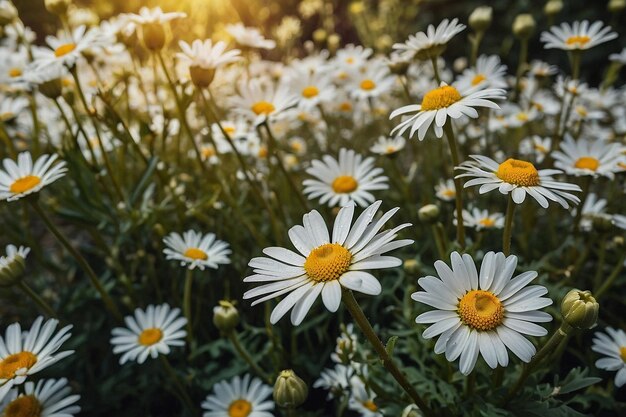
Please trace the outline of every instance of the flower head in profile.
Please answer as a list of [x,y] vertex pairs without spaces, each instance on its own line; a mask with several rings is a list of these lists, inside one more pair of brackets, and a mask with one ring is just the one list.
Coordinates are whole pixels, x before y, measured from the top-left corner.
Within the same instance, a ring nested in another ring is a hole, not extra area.
[[163,241],[168,246],[163,251],[167,259],[180,261],[181,265],[186,267],[191,270],[195,268],[202,270],[206,267],[217,269],[220,264],[229,264],[231,251],[228,243],[216,239],[216,235],[212,233],[204,234],[192,230],[188,230],[181,235],[174,232],[165,237]]
[[415,321],[421,324],[431,324],[422,335],[427,339],[439,336],[434,348],[436,354],[445,353],[447,361],[454,361],[460,357],[460,372],[467,375],[473,370],[479,354],[493,370],[499,365],[505,368],[509,362],[507,348],[524,362],[529,362],[536,350],[533,344],[522,335],[543,336],[548,332],[535,322],[548,322],[553,319],[549,314],[538,310],[552,304],[552,299],[542,297],[549,291],[545,287],[538,285],[526,286],[538,276],[536,271],[528,271],[513,277],[517,264],[517,257],[513,255],[507,257],[502,253],[488,252],[483,258],[479,273],[471,256],[467,254],[461,255],[455,251],[451,255],[451,267],[439,259],[434,265],[439,277],[427,276],[419,279],[418,284],[423,290],[410,295],[413,300],[431,306],[437,309],[420,314]]
[[546,31],[541,34],[541,41],[545,44],[544,49],[581,50],[585,50],[617,38],[618,34],[612,30],[611,26],[604,26],[604,22],[598,21],[591,24],[586,20],[582,21],[576,21],[571,24],[564,22],[559,26],[552,26],[549,31]]
[[22,278],[25,267],[25,260],[30,251],[30,248],[22,246],[17,247],[12,244],[6,245],[6,254],[1,256],[0,257],[0,286],[9,286],[13,285]]
[[160,7],[150,8],[144,6],[140,9],[138,14],[131,14],[127,16],[129,20],[138,24],[149,24],[156,23],[161,24],[169,22],[176,19],[185,18],[187,15],[183,12],[172,12],[164,13]]
[[409,136],[412,137],[417,131],[419,140],[423,140],[429,128],[434,123],[435,135],[440,139],[443,135],[443,127],[449,119],[456,119],[466,116],[477,119],[478,113],[475,107],[485,107],[495,109],[500,108],[493,100],[505,99],[505,91],[501,89],[487,88],[483,89],[481,85],[459,90],[460,87],[442,82],[440,86],[426,93],[423,98],[421,104],[407,105],[393,111],[389,118],[394,118],[398,116],[413,113],[409,118],[403,121],[392,130],[391,134],[401,135],[410,128]]
[[327,154],[321,160],[314,160],[311,167],[306,172],[316,178],[303,180],[304,192],[310,200],[320,198],[320,204],[328,203],[329,206],[346,206],[351,200],[363,207],[372,203],[375,199],[371,191],[388,189],[388,178],[382,175],[384,169],[374,167],[374,157],[364,158],[354,151],[341,148],[337,160]]
[[23,332],[19,323],[14,323],[7,327],[4,338],[0,335],[0,399],[2,399],[13,386],[21,384],[30,376],[47,368],[62,359],[72,354],[73,351],[57,352],[65,341],[71,337],[70,331],[72,326],[66,326],[55,333],[58,323],[57,319],[49,319],[44,323],[44,318],[40,316],[33,323],[29,330]]
[[456,196],[456,188],[454,182],[454,180],[450,179],[440,179],[438,184],[435,185],[435,193],[438,198],[444,201],[450,202],[455,200]]
[[[502,229],[504,226],[504,215],[501,213],[491,213],[487,210],[481,210],[475,207],[471,211],[467,210],[463,210],[462,213],[463,223],[465,227],[473,228],[479,231],[486,229]],[[454,224],[457,225],[456,212],[455,214]]]
[[136,360],[140,365],[149,357],[155,358],[160,354],[166,355],[170,353],[171,347],[184,346],[187,332],[183,328],[187,322],[186,318],[180,316],[180,309],[176,308],[172,309],[168,304],[157,305],[149,305],[145,310],[138,308],[134,311],[134,316],[128,316],[124,319],[127,327],[117,327],[112,330],[111,344],[113,345],[113,353],[118,354],[123,353],[119,360],[120,364]]
[[207,411],[202,415],[205,417],[274,417],[271,411],[275,408],[274,402],[269,398],[273,391],[272,387],[265,384],[258,378],[252,378],[248,373],[242,377],[236,376],[229,381],[225,380],[218,382],[213,388],[212,394],[208,395],[202,404],[202,408]]
[[226,30],[235,40],[238,44],[245,47],[263,49],[274,49],[276,45],[275,41],[267,39],[263,36],[257,28],[246,27],[241,23],[234,24],[230,24],[226,26]]
[[71,67],[81,56],[84,51],[91,48],[106,46],[112,44],[112,39],[105,37],[98,28],[93,28],[87,29],[85,25],[75,28],[71,34],[64,34],[59,37],[49,36],[45,39],[49,48],[37,48],[33,49],[34,59],[32,64],[35,70],[44,71],[48,71],[47,67],[52,66],[62,66]]
[[383,417],[384,415],[375,402],[376,394],[370,389],[358,378],[353,378],[351,381],[351,395],[348,404],[348,408],[358,413],[362,417]]
[[66,165],[63,161],[53,165],[57,158],[57,155],[42,155],[33,163],[30,152],[23,152],[19,154],[16,162],[9,158],[4,158],[3,163],[4,169],[0,169],[0,200],[14,201],[33,193],[38,192],[44,187],[64,176],[67,170]]
[[596,177],[601,175],[613,179],[615,173],[620,171],[619,162],[626,163],[626,147],[618,143],[608,143],[599,139],[593,140],[582,137],[575,140],[569,135],[565,135],[565,139],[560,145],[560,150],[553,153],[552,155],[555,161],[555,166],[572,175],[581,176],[587,175]]
[[24,393],[20,394],[16,388],[12,389],[0,404],[0,408],[3,412],[3,416],[12,417],[71,417],[80,412],[81,408],[76,403],[80,400],[80,395],[71,395],[71,389],[66,378],[57,379],[51,379],[41,380],[36,383],[30,382],[24,383]]
[[397,212],[398,207],[383,214],[378,220],[374,218],[382,202],[378,201],[367,207],[352,225],[355,208],[354,203],[344,207],[337,214],[331,235],[321,215],[315,210],[304,215],[302,226],[298,225],[291,228],[288,233],[291,241],[299,253],[280,247],[267,247],[262,252],[269,257],[254,257],[249,263],[254,273],[244,279],[244,282],[268,282],[244,293],[244,299],[258,298],[251,304],[254,305],[287,294],[277,305],[271,314],[270,321],[275,324],[291,309],[291,323],[299,326],[315,301],[321,294],[323,303],[329,311],[336,312],[341,302],[343,288],[371,295],[378,295],[381,291],[381,283],[367,270],[389,268],[401,265],[401,259],[383,255],[392,250],[411,244],[412,240],[402,240],[394,241],[399,231],[411,225],[403,224],[380,233],[380,231],[388,220]]
[[239,95],[231,98],[231,104],[235,112],[244,116],[253,121],[256,126],[268,120],[273,121],[279,115],[286,110],[294,106],[298,103],[298,98],[285,83],[279,83],[277,86],[272,83],[263,83],[258,80],[252,80],[248,82],[243,81],[239,83],[238,88]]
[[610,371],[617,371],[615,378],[615,386],[620,387],[626,384],[626,332],[620,329],[614,329],[608,326],[606,333],[600,332],[595,333],[593,340],[592,350],[605,356],[597,360],[595,364],[598,368]]
[[500,57],[496,55],[486,56],[488,55],[482,55],[477,59],[475,67],[466,69],[457,81],[460,89],[465,89],[477,86],[488,88],[507,88],[506,73],[507,67],[501,63]]
[[370,151],[379,155],[391,155],[396,153],[400,151],[404,148],[406,144],[406,140],[401,136],[392,137],[380,136],[377,141],[370,147]]
[[479,155],[471,155],[472,161],[467,161],[461,164],[457,169],[466,172],[457,176],[457,178],[467,177],[473,178],[463,184],[465,188],[472,186],[480,185],[479,192],[481,194],[497,189],[503,194],[510,194],[515,203],[520,204],[524,201],[527,194],[533,197],[542,207],[547,208],[550,200],[558,203],[564,208],[569,208],[568,201],[577,204],[581,202],[579,198],[569,192],[572,191],[582,191],[578,185],[558,181],[551,177],[555,174],[560,174],[561,170],[549,169],[537,170],[531,162],[510,158],[500,164],[488,157]]
[[234,49],[226,51],[227,43],[220,41],[215,43],[210,39],[203,40],[196,39],[190,44],[184,41],[180,41],[179,45],[182,51],[176,54],[177,58],[191,67],[198,67],[204,69],[216,69],[231,63],[237,62],[242,59],[240,50]]
[[416,58],[422,60],[437,57],[443,53],[448,42],[457,34],[464,30],[467,26],[459,23],[457,18],[451,20],[445,19],[436,27],[432,24],[428,26],[426,32],[419,32],[414,35],[410,35],[408,39],[405,43],[397,43],[393,45],[394,49],[400,51],[406,59]]

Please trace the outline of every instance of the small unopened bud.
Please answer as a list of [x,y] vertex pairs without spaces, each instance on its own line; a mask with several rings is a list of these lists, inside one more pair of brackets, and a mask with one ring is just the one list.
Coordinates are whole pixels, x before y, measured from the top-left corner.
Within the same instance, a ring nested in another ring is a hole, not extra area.
[[308,395],[308,388],[305,382],[300,378],[291,370],[282,370],[276,380],[273,391],[273,397],[276,404],[281,407],[290,409],[294,409],[304,403]]
[[614,245],[619,248],[623,248],[625,243],[625,240],[623,236],[615,236],[612,241],[613,245]]
[[536,26],[535,20],[531,14],[518,14],[513,23],[512,29],[514,34],[517,38],[526,40],[532,36],[535,30]]
[[63,89],[63,84],[61,79],[57,78],[43,83],[39,85],[39,91],[45,96],[53,100],[58,98],[62,95]]
[[614,13],[620,12],[624,10],[626,7],[626,0],[610,0],[607,8],[608,8],[609,12]]
[[396,75],[405,75],[408,71],[410,65],[409,61],[399,59],[393,61],[388,64],[388,66],[391,72],[392,73]]
[[18,12],[13,3],[9,1],[6,1],[0,4],[0,26],[4,26],[9,24],[13,22],[14,20],[18,18]]
[[418,216],[420,221],[431,224],[436,222],[438,219],[440,214],[440,210],[438,206],[434,204],[429,204],[422,207],[418,210]]
[[44,4],[47,10],[51,13],[60,16],[66,14],[67,11],[72,0],[45,0]]
[[545,4],[544,9],[544,13],[548,16],[554,16],[559,13],[560,13],[563,7],[563,3],[562,0],[550,0]]
[[457,57],[453,62],[453,68],[456,72],[460,73],[465,70],[468,66],[468,62],[467,58],[463,57]]
[[579,329],[590,329],[594,327],[597,321],[599,309],[599,305],[590,291],[584,291],[573,289],[567,293],[562,302],[561,307],[561,313],[565,322],[574,328]]
[[340,47],[341,39],[340,35],[334,33],[330,35],[329,34],[327,41],[327,46],[330,52],[333,53]]
[[25,267],[24,257],[17,255],[7,259],[3,258],[0,262],[0,287],[9,287],[14,285],[21,281],[24,275]]
[[410,274],[416,274],[420,272],[421,266],[419,262],[415,259],[408,259],[404,261],[403,267],[406,272]]
[[218,306],[214,307],[213,312],[213,322],[216,327],[223,333],[227,334],[233,331],[239,323],[239,313],[235,306],[231,303],[224,300],[220,300]]
[[312,35],[313,40],[316,44],[320,45],[325,43],[327,39],[328,35],[326,31],[324,29],[320,28],[314,31]]
[[492,19],[492,13],[493,9],[487,5],[478,7],[470,14],[468,22],[470,27],[477,32],[484,32],[491,25]]
[[189,66],[190,77],[194,85],[200,88],[205,88],[209,86],[212,82],[214,78],[216,70],[212,68],[203,68],[197,65]]
[[153,51],[157,51],[160,50],[164,47],[166,38],[165,29],[162,24],[158,23],[146,23],[142,25],[142,36],[143,42],[146,48]]

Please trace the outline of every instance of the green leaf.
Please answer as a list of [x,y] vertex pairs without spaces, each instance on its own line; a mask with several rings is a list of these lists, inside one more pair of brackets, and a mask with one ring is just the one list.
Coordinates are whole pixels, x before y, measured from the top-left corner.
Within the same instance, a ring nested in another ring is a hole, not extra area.
[[398,336],[392,336],[387,342],[385,349],[387,349],[386,350],[390,357],[391,356],[393,355],[393,351],[395,347],[395,345],[398,339]]

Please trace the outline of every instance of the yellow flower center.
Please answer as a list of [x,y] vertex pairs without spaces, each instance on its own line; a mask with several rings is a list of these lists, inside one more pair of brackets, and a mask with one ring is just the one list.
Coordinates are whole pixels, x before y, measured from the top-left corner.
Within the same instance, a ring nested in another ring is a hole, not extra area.
[[28,175],[18,179],[11,184],[10,188],[10,192],[17,194],[26,192],[37,186],[41,182],[41,178],[37,176],[33,175]]
[[524,112],[521,112],[516,115],[516,116],[519,121],[525,122],[529,120],[529,118],[528,114]]
[[342,102],[339,106],[340,111],[349,112],[352,110],[352,104],[349,102]]
[[5,121],[10,119],[16,116],[15,115],[13,112],[2,112],[4,113],[0,113],[0,121]]
[[579,46],[583,46],[588,43],[591,39],[589,36],[579,36],[575,35],[568,38],[565,42],[568,45],[572,45],[576,44]]
[[32,395],[28,395],[26,396],[20,396],[15,399],[8,404],[4,410],[3,417],[40,417],[42,411],[42,407],[36,397]]
[[14,377],[17,371],[24,368],[29,369],[37,362],[37,357],[31,352],[24,351],[18,353],[7,356],[5,359],[0,361],[0,379],[10,379]]
[[447,197],[455,197],[456,193],[455,190],[447,189],[442,191],[442,195],[446,196]]
[[204,147],[203,149],[202,147],[201,154],[204,159],[205,159],[209,158],[215,155],[217,155],[216,154],[215,150],[211,147]]
[[367,91],[373,90],[376,86],[376,83],[373,81],[369,79],[365,79],[367,80],[363,80],[360,84],[360,88]]
[[391,154],[389,153],[394,153],[396,150],[394,146],[389,145],[386,149],[386,153]]
[[477,330],[487,331],[496,328],[502,323],[504,316],[504,309],[500,301],[495,295],[490,292],[479,290],[472,290],[463,296],[459,302],[458,311],[460,318],[464,324]]
[[421,104],[421,108],[423,111],[436,110],[448,107],[462,99],[462,98],[458,90],[454,87],[446,85],[432,90],[425,95]]
[[319,89],[314,86],[306,86],[302,91],[302,96],[306,98],[312,98],[318,95],[319,93]]
[[228,417],[247,417],[252,411],[252,404],[248,401],[244,399],[239,399],[234,401],[229,405],[228,412]]
[[353,57],[349,57],[345,59],[345,62],[348,64],[353,64],[355,60],[354,59]]
[[139,335],[138,339],[138,343],[144,346],[149,346],[153,345],[157,343],[162,339],[163,335],[162,331],[158,328],[150,328],[143,330],[141,334]]
[[540,181],[538,172],[532,163],[520,160],[510,158],[499,165],[497,172],[495,173],[498,178],[510,184],[521,186],[536,186],[540,184]]
[[483,81],[487,79],[486,78],[483,74],[478,74],[474,76],[471,82],[471,86],[475,86],[479,84]]
[[57,58],[64,56],[72,52],[76,48],[76,44],[72,43],[67,43],[69,44],[64,44],[60,46],[55,49],[54,53]]
[[253,103],[252,110],[253,112],[258,115],[263,114],[267,115],[271,113],[275,110],[275,106],[271,103],[266,101],[261,101],[254,104]]
[[379,409],[378,408],[375,403],[371,400],[368,400],[362,403],[364,407],[370,411],[375,412]]
[[576,109],[577,114],[583,118],[588,116],[588,112],[586,108],[583,106],[577,106]]
[[236,130],[236,128],[232,126],[227,126],[223,127],[223,129],[227,134],[230,137]]
[[541,104],[536,102],[533,102],[532,104],[538,111],[543,112],[544,108],[545,107]]
[[198,248],[187,248],[183,254],[183,256],[196,260],[206,260],[208,259],[208,255],[202,250]]
[[534,149],[542,153],[547,153],[548,151],[548,149],[544,146],[540,144],[535,144],[534,147]]
[[620,349],[620,357],[626,364],[626,346],[621,346]]
[[493,219],[489,218],[484,218],[480,220],[479,219],[479,224],[480,224],[485,227],[490,228],[488,227],[492,227],[495,225],[495,221]]
[[308,276],[315,281],[320,282],[324,282],[338,279],[347,271],[351,264],[352,255],[347,249],[340,245],[335,243],[331,244],[329,243],[318,247],[312,250],[306,259],[304,264],[304,268]]
[[352,176],[348,175],[339,176],[333,180],[332,186],[333,190],[337,193],[350,193],[357,189],[358,183]]
[[581,169],[585,169],[593,171],[597,170],[600,164],[599,160],[595,158],[591,157],[581,157],[575,162],[574,166],[577,168]]
[[22,73],[21,69],[17,68],[11,68],[8,73],[8,75],[12,78],[18,77],[22,75]]

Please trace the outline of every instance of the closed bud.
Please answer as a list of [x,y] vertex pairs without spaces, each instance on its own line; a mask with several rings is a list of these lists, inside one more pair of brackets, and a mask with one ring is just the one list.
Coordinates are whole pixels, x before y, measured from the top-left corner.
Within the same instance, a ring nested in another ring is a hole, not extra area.
[[193,65],[189,67],[190,77],[194,85],[200,88],[205,88],[209,86],[212,82],[214,78],[215,74],[215,69],[211,68],[203,68],[197,65]]
[[164,47],[166,38],[165,29],[160,23],[146,23],[142,25],[142,36],[143,42],[146,48],[153,51],[157,51],[162,49]]
[[626,0],[610,0],[608,5],[608,9],[611,13],[615,13],[623,11],[626,7]]
[[531,14],[518,14],[515,19],[512,28],[514,34],[518,39],[522,39],[526,40],[532,36],[535,30],[536,26],[535,20]]
[[579,329],[590,329],[594,327],[597,321],[599,309],[599,305],[589,290],[584,291],[573,289],[567,293],[562,302],[561,307],[561,313],[565,322],[574,328]]
[[314,31],[312,35],[313,40],[316,44],[321,45],[325,43],[327,39],[328,35],[326,31],[324,29],[320,28]]
[[50,13],[61,16],[61,15],[65,15],[70,5],[71,0],[45,0],[44,4],[46,8]]
[[467,58],[463,57],[459,57],[453,61],[453,70],[459,73],[463,72],[468,66],[468,62]]
[[20,282],[24,275],[25,267],[25,263],[24,258],[20,255],[14,255],[14,256],[7,258],[2,257],[0,260],[0,287],[9,287],[14,285]]
[[290,409],[294,409],[304,403],[308,395],[308,388],[305,382],[300,378],[291,370],[282,370],[276,380],[273,391],[273,397],[276,404],[281,407]]
[[58,98],[62,95],[63,89],[62,79],[58,78],[43,83],[39,85],[39,91],[44,95],[49,98],[54,100]]
[[493,9],[487,5],[478,7],[470,14],[468,23],[473,30],[477,32],[484,32],[491,25],[492,19],[492,13]]
[[563,8],[563,4],[562,0],[549,0],[544,7],[544,13],[548,16],[554,16],[560,12],[561,12],[562,8]]
[[341,39],[340,35],[334,33],[330,35],[329,34],[327,41],[327,46],[330,52],[333,53],[340,47]]
[[9,1],[7,1],[0,3],[0,26],[4,26],[9,24],[13,22],[14,20],[18,18],[18,12],[14,5]]
[[406,75],[408,71],[410,65],[409,61],[408,61],[401,59],[396,59],[398,60],[394,60],[388,64],[388,66],[391,72],[392,73],[396,75]]
[[412,274],[418,274],[421,268],[421,264],[415,259],[408,259],[404,261],[403,266],[404,269],[407,273]]
[[440,214],[440,210],[438,206],[434,204],[429,204],[422,207],[418,210],[418,216],[420,221],[431,224],[436,222],[438,219]]
[[213,323],[222,333],[227,334],[231,332],[236,328],[239,323],[240,319],[238,311],[233,304],[224,300],[220,300],[218,306],[214,307],[213,312]]

